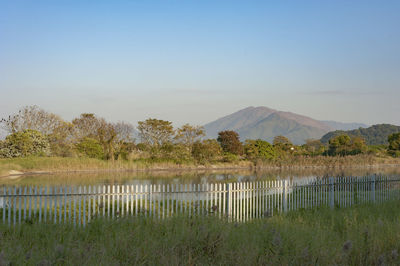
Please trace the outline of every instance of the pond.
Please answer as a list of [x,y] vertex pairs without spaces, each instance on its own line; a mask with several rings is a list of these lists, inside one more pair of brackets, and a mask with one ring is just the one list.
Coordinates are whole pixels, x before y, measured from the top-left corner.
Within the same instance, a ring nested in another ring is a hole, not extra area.
[[212,170],[190,171],[143,171],[139,172],[135,171],[87,172],[65,173],[40,174],[6,177],[0,179],[0,186],[70,186],[93,185],[128,185],[189,184],[222,183],[273,180],[280,180],[313,179],[317,177],[326,177],[330,176],[334,177],[345,176],[366,176],[374,174],[379,174],[391,176],[400,176],[400,167],[390,167],[385,167],[352,168],[338,169],[313,169],[271,170],[254,171],[246,170]]

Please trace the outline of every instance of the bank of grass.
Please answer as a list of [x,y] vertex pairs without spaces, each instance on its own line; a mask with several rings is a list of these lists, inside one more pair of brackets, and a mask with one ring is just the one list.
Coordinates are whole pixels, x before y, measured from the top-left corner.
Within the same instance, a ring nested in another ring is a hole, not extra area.
[[307,168],[330,168],[353,167],[366,167],[380,165],[400,165],[400,158],[394,158],[389,156],[379,157],[374,155],[366,154],[358,154],[360,155],[342,156],[294,156],[279,160],[275,161],[255,161],[255,168],[300,168],[298,167]]
[[160,221],[142,217],[136,218],[123,218],[113,221],[97,219],[85,228],[75,228],[69,225],[35,224],[25,224],[14,227],[0,225],[0,264],[25,265],[132,265],[136,264],[147,265],[299,265],[400,265],[400,259],[398,255],[400,249],[400,202],[388,202],[380,205],[366,205],[345,209],[324,209],[293,212],[283,215],[242,224],[229,222],[212,217],[185,218],[181,217]]
[[149,170],[170,169],[174,170],[185,169],[223,168],[250,168],[253,164],[248,161],[226,162],[217,162],[204,165],[198,164],[190,161],[186,162],[175,162],[171,160],[152,160],[148,159],[136,160],[123,160],[109,161],[97,159],[87,158],[52,157],[28,157],[24,158],[0,159],[0,176],[8,175],[10,170],[25,172],[46,171],[44,172],[85,171],[97,171],[120,170]]
[[268,169],[329,168],[354,167],[362,167],[380,165],[400,165],[400,159],[388,157],[383,158],[370,155],[357,155],[355,156],[338,157],[316,156],[312,157],[300,156],[296,156],[276,161],[262,161],[258,160],[254,161],[242,160],[238,160],[230,162],[213,162],[205,164],[200,164],[193,161],[178,162],[171,160],[154,160],[150,159],[124,160],[109,161],[89,158],[51,157],[33,157],[4,159],[0,159],[0,176],[8,176],[10,171],[33,172],[37,171],[52,172],[96,171],[125,170],[157,170],[214,169],[232,169],[236,168],[247,169]]

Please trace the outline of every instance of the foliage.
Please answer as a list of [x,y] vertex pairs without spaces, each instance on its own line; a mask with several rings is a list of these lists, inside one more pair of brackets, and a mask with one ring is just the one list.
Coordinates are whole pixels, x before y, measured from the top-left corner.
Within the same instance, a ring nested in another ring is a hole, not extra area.
[[368,128],[361,128],[353,130],[345,131],[333,131],[326,134],[321,138],[321,143],[327,144],[331,138],[341,135],[345,134],[351,137],[355,137],[356,136],[364,138],[367,145],[373,145],[388,144],[388,136],[394,133],[400,133],[400,126],[398,126],[387,124],[377,124],[379,125],[374,125]]
[[127,142],[132,142],[132,138],[133,126],[127,123],[122,122],[116,123],[109,123],[103,118],[97,117],[95,114],[85,113],[80,115],[80,117],[72,120],[74,136],[77,141],[87,138],[95,139],[101,144],[103,151],[104,157],[105,159],[114,160],[117,155],[122,153],[123,144]]
[[193,144],[192,155],[194,159],[198,162],[202,163],[211,162],[215,161],[222,153],[222,149],[218,142],[214,139],[206,139],[208,140],[198,141]]
[[172,122],[163,120],[153,119],[150,118],[144,121],[139,121],[138,124],[139,135],[141,139],[141,141],[156,148],[160,147],[164,144],[171,142],[174,134],[174,130],[172,124]]
[[166,160],[171,160],[177,163],[182,163],[187,162],[191,160],[191,154],[189,150],[185,145],[181,144],[165,143],[160,147],[160,151],[159,158],[162,158]]
[[352,155],[363,153],[367,151],[367,147],[365,143],[364,139],[363,139],[359,137],[352,137],[352,138],[347,135],[339,135],[329,140],[329,145],[328,154],[332,156],[339,155],[341,156]]
[[86,137],[85,136],[82,140],[75,144],[76,148],[81,155],[91,158],[103,159],[104,155],[102,146],[98,140],[92,138]]
[[305,150],[307,154],[315,156],[315,155],[319,155],[323,154],[326,148],[324,144],[319,140],[309,139],[310,140],[306,140],[306,144],[302,145],[302,146]]
[[260,139],[256,140],[246,140],[244,146],[244,150],[246,157],[247,158],[251,160],[255,159],[272,160],[276,158],[277,157],[277,153],[275,149],[269,142]]
[[187,146],[188,147],[190,152],[192,151],[193,144],[197,141],[198,141],[203,137],[205,136],[205,132],[203,127],[199,126],[192,126],[188,124],[186,124],[182,126],[183,127],[177,129],[176,132],[175,138],[174,138],[177,142]]
[[274,136],[273,144],[276,149],[283,151],[288,151],[293,150],[294,145],[292,143],[287,137],[283,136],[276,136],[275,138]]
[[228,153],[230,152],[225,152],[223,155],[222,160],[223,162],[232,163],[237,162],[241,159],[240,158],[237,154]]
[[222,131],[218,133],[218,136],[217,140],[220,144],[224,152],[229,153],[236,155],[242,155],[243,153],[243,146],[239,139],[239,136],[237,132],[227,130],[229,131]]
[[48,140],[45,136],[39,132],[35,130],[28,129],[26,130],[20,131],[7,136],[5,140],[1,143],[0,150],[0,158],[25,157],[35,155],[46,156],[50,155],[50,146]]
[[400,157],[400,133],[394,133],[396,134],[391,134],[388,138],[389,145],[388,149],[390,154],[396,157]]

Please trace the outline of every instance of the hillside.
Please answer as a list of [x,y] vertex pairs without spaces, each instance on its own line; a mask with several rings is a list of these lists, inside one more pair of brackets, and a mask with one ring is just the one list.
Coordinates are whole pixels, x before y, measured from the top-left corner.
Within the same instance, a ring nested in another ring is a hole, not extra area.
[[350,136],[356,136],[363,137],[368,145],[375,145],[388,144],[388,136],[391,134],[400,132],[400,126],[398,126],[387,124],[381,124],[377,125],[374,125],[370,127],[366,128],[361,128],[353,130],[344,131],[340,130],[333,131],[326,134],[321,138],[321,142],[328,143],[331,138],[339,135],[346,134]]
[[275,136],[282,135],[288,138],[295,144],[301,144],[305,142],[305,140],[312,138],[317,139],[325,133],[326,133],[326,130],[297,122],[296,120],[291,119],[287,119],[285,116],[278,112],[273,114],[262,120],[248,127],[239,129],[238,132],[242,139],[263,139],[271,143]]
[[262,120],[277,111],[266,107],[248,107],[232,114],[223,117],[205,125],[206,134],[208,138],[217,138],[219,132],[225,130],[233,130],[237,131],[240,129],[245,128],[252,124],[254,124]]
[[276,110],[266,107],[248,107],[239,111],[218,119],[204,126],[208,138],[216,138],[219,131],[230,130],[234,130],[239,133],[242,141],[246,139],[253,139],[260,138],[271,142],[275,136],[282,135],[288,137],[293,143],[298,144],[304,143],[306,139],[318,139],[328,132],[338,128],[342,129],[351,128],[361,124],[343,123],[332,121],[321,121],[305,116],[290,112],[285,112]]

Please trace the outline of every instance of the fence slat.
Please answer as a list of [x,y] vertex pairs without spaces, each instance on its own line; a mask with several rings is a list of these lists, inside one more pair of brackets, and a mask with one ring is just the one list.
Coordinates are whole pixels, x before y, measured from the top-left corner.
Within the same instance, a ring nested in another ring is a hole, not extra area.
[[399,180],[388,176],[375,175],[356,177],[342,177],[312,178],[297,180],[290,178],[284,180],[252,181],[227,183],[183,184],[159,184],[123,185],[63,187],[49,186],[41,187],[15,186],[9,187],[3,186],[2,199],[3,222],[12,225],[20,224],[27,219],[34,221],[49,223],[64,223],[68,222],[81,226],[85,226],[93,220],[95,216],[102,213],[103,217],[116,218],[131,215],[141,215],[161,219],[167,218],[177,214],[190,216],[197,215],[213,215],[221,218],[225,217],[230,221],[242,222],[267,216],[274,215],[274,211],[284,212],[306,208],[325,206],[332,208],[336,206],[345,208],[357,204],[373,203],[396,199],[400,196]]

